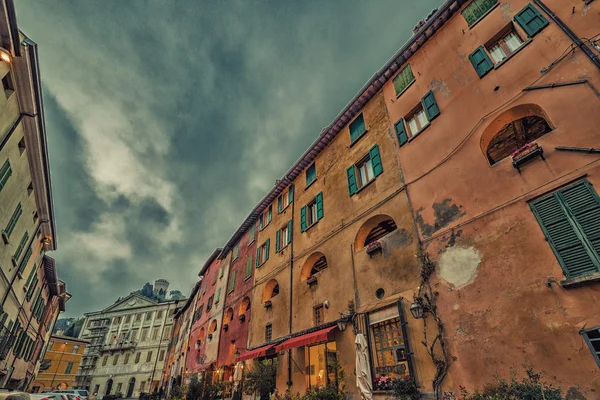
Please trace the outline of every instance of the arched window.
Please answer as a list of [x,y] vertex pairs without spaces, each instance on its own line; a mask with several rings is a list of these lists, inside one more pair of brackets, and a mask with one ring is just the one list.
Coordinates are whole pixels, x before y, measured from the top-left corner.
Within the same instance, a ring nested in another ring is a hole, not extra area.
[[279,286],[278,282],[274,279],[271,279],[265,286],[263,292],[263,302],[265,302],[271,299],[279,294]]
[[230,308],[228,309],[227,309],[224,315],[223,325],[224,324],[228,324],[233,318],[233,310],[234,309]]
[[198,340],[203,340],[205,336],[205,328],[201,328],[199,333],[198,336]]
[[355,241],[355,251],[359,251],[370,244],[381,239],[390,233],[397,230],[397,225],[393,219],[390,216],[381,214],[382,215],[377,215],[370,218],[362,225],[357,234]]
[[242,315],[246,313],[250,308],[250,299],[247,297],[245,297],[240,304],[238,312],[238,315]]
[[209,334],[213,334],[217,329],[217,321],[215,320],[213,320],[210,324],[208,332]]
[[322,271],[328,267],[327,259],[322,253],[318,252],[308,257],[304,263],[301,272],[300,280],[305,281],[308,277],[313,276],[317,274]]
[[546,114],[541,107],[535,104],[523,104],[512,108],[498,115],[488,126],[484,131],[481,138],[481,147],[490,165],[493,165],[509,156],[527,144],[552,131],[553,129]]

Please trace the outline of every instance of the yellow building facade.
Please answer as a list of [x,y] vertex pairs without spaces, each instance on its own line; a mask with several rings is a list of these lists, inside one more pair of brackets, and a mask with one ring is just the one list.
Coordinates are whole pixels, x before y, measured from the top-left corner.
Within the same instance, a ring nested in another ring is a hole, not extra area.
[[30,390],[35,393],[38,393],[48,389],[61,389],[72,388],[86,347],[90,342],[86,340],[63,336],[52,335],[47,347],[41,366],[36,379],[30,384]]

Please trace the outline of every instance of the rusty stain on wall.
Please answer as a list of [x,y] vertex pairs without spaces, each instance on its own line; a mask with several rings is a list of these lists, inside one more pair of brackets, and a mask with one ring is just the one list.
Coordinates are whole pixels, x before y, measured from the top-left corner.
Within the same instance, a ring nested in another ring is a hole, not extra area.
[[433,225],[425,223],[422,215],[423,207],[417,210],[415,219],[421,230],[424,236],[430,236],[438,230],[447,226],[452,222],[467,214],[464,210],[460,210],[464,207],[451,203],[452,199],[451,198],[447,198],[439,203],[433,203],[432,208],[433,208],[435,220]]

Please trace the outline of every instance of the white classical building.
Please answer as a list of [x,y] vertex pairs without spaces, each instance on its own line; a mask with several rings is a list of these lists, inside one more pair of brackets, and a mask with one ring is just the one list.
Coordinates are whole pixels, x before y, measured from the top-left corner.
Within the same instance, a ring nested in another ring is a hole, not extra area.
[[85,354],[77,376],[76,387],[83,388],[103,396],[110,394],[121,393],[125,398],[138,397],[141,392],[151,392],[159,388],[173,325],[173,315],[178,308],[185,303],[185,299],[157,301],[137,293],[132,293],[104,310],[85,314],[85,321],[79,338],[91,340]]

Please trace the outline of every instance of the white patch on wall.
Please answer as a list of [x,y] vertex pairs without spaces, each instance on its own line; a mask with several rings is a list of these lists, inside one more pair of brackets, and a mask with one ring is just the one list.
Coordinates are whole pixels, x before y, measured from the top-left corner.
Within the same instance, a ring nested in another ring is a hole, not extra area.
[[458,288],[464,287],[473,281],[476,277],[478,268],[481,262],[481,254],[473,247],[450,247],[441,254],[439,261],[439,274],[442,279]]

